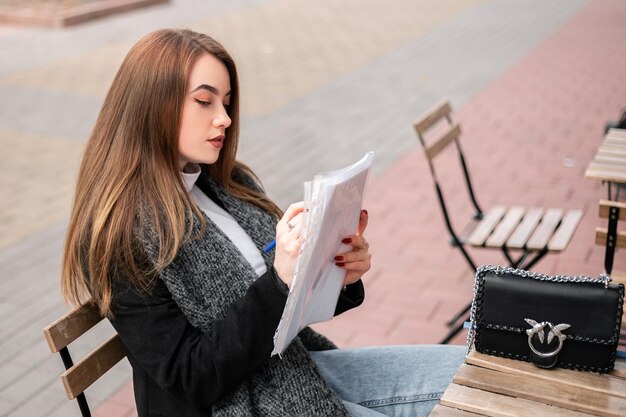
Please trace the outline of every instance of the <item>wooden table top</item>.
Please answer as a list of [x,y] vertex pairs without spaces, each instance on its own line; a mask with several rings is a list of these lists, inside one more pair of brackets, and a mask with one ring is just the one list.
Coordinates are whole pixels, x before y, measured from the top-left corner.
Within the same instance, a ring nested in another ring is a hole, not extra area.
[[596,154],[587,167],[585,174],[586,179],[598,180],[616,183],[626,184],[626,129],[610,129],[606,135]]
[[601,374],[562,369],[539,369],[531,363],[481,354],[473,350],[466,359],[466,363],[459,368],[453,382],[444,393],[440,402],[431,413],[431,417],[456,416],[474,417],[478,415],[493,416],[587,416],[593,415],[626,417],[626,360],[618,359],[614,370],[608,374]]

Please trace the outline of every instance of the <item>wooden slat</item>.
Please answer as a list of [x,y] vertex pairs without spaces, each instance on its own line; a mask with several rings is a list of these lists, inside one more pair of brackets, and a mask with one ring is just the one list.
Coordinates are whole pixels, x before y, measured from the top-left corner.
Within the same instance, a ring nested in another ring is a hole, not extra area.
[[592,161],[588,166],[587,170],[592,170],[612,172],[620,174],[626,172],[626,165],[601,163],[600,162]]
[[548,244],[548,250],[553,251],[562,251],[566,248],[578,225],[583,215],[582,210],[568,210],[563,218],[559,227],[550,240]]
[[440,120],[442,118],[450,114],[452,110],[450,105],[447,101],[438,105],[433,109],[432,109],[424,115],[414,123],[414,127],[417,133],[421,135]]
[[425,151],[428,158],[432,160],[433,158],[454,140],[459,136],[461,132],[460,127],[457,123],[454,123],[445,134],[440,137],[431,144],[426,147]]
[[606,136],[609,137],[617,137],[626,138],[626,129],[610,128]]
[[598,152],[596,153],[596,157],[612,157],[621,158],[626,157],[626,149],[616,149],[613,147],[608,147],[602,146],[598,148]]
[[121,360],[125,356],[125,352],[118,334],[116,334],[102,344],[79,362],[62,374],[61,377],[69,399],[73,399],[87,388],[101,376]]
[[518,375],[514,377],[500,372],[468,365],[461,365],[454,378],[454,383],[483,390],[516,397],[564,408],[598,415],[622,417],[626,414],[626,399],[591,391],[587,389],[538,379],[531,376]]
[[441,404],[447,407],[457,408],[481,415],[493,417],[509,417],[513,416],[522,417],[563,417],[568,416],[578,417],[589,416],[589,414],[574,411],[514,397],[502,395],[493,392],[485,391],[456,384],[450,384],[444,393],[441,399]]
[[477,417],[479,414],[472,413],[458,409],[437,404],[429,415],[429,417]]
[[610,146],[619,147],[623,148],[626,147],[626,139],[617,137],[615,136],[606,136],[605,138],[600,145],[601,146]]
[[523,216],[525,209],[524,207],[511,207],[488,239],[485,244],[489,247],[502,247],[506,241],[513,232]]
[[547,210],[540,223],[526,244],[527,249],[539,250],[545,247],[552,236],[563,214],[563,209],[552,208]]
[[[608,232],[607,228],[596,227],[596,238],[595,243],[602,246],[606,246]],[[616,248],[626,248],[626,231],[618,231],[616,238]]]
[[468,238],[467,243],[476,246],[482,246],[485,241],[499,222],[506,211],[505,207],[501,206],[495,206],[487,213]]
[[518,376],[527,376],[538,380],[551,381],[560,384],[570,385],[591,391],[623,398],[626,399],[626,380],[612,376],[566,369],[540,369],[531,363],[527,362],[493,356],[479,353],[472,349],[466,359],[466,363],[476,366],[504,373],[510,375],[514,378]]
[[626,147],[626,139],[614,136],[607,136],[603,143],[604,144],[615,146],[619,146]]
[[59,319],[42,330],[52,352],[57,352],[72,342],[103,319],[96,305],[88,301],[81,307],[69,312]]
[[614,182],[617,183],[626,183],[626,172],[621,173],[590,166],[586,169],[584,177],[586,179]]
[[519,249],[523,248],[543,216],[544,208],[534,207],[529,209],[521,222],[506,243],[507,247],[515,249]]
[[626,166],[626,156],[610,155],[609,156],[602,154],[598,154],[594,157],[593,162],[604,165],[611,165],[611,164],[619,166]]
[[599,151],[608,152],[612,152],[623,153],[626,149],[624,146],[623,146],[612,144],[602,143],[598,149],[598,153]]
[[626,203],[619,202],[615,201],[604,200],[600,200],[599,205],[599,216],[604,219],[608,219],[609,213],[611,207],[615,207],[619,208],[619,215],[618,220],[626,220]]

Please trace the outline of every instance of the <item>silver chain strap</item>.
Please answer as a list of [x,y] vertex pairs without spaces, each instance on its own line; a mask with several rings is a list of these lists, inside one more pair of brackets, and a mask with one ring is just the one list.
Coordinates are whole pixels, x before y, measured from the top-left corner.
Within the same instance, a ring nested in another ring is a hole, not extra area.
[[506,267],[490,265],[481,265],[476,272],[473,290],[473,300],[470,312],[470,327],[468,331],[467,344],[467,353],[469,353],[473,344],[476,330],[476,317],[477,311],[476,300],[479,287],[485,273],[492,273],[496,275],[512,275],[544,281],[563,283],[564,282],[585,283],[602,284],[606,288],[611,280],[610,276],[606,274],[601,274],[596,278],[585,276],[576,276],[556,275],[552,276],[530,271],[522,270],[511,267]]

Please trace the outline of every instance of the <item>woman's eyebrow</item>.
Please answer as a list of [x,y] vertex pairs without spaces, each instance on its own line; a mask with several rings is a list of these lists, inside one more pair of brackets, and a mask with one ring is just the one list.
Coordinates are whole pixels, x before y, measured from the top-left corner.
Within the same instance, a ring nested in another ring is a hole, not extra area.
[[[199,90],[204,89],[202,90],[207,90],[217,95],[221,94],[220,93],[218,89],[210,85],[206,84],[201,84],[189,93],[193,93]],[[231,94],[231,92],[229,91],[224,95],[227,96]]]

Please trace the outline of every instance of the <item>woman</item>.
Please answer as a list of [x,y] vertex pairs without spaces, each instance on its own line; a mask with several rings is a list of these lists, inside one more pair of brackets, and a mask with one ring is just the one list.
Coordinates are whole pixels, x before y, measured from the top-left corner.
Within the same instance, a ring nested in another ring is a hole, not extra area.
[[[351,375],[374,360],[384,365],[390,353],[377,349],[363,355],[335,349],[334,344],[309,328],[302,331],[281,357],[270,357],[272,338],[284,308],[299,249],[301,203],[290,206],[284,214],[265,195],[252,171],[237,160],[239,83],[234,62],[222,46],[208,36],[186,30],[161,30],[145,36],[129,51],[112,84],[86,148],[81,165],[64,254],[62,276],[63,295],[75,304],[91,296],[119,333],[133,369],[135,395],[139,416],[228,416],[251,415],[300,416],[340,416],[349,414],[368,415],[369,409],[352,403],[351,395],[359,390],[331,371],[346,366]],[[362,234],[367,224],[367,212],[362,212],[356,233],[343,239],[353,250],[337,254],[336,264],[346,270],[345,285],[337,304],[336,315],[361,304],[364,294],[361,277],[370,267],[368,244]],[[266,253],[261,249],[275,238],[275,253]],[[365,385],[366,376],[355,385]]]

